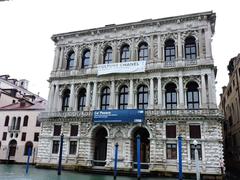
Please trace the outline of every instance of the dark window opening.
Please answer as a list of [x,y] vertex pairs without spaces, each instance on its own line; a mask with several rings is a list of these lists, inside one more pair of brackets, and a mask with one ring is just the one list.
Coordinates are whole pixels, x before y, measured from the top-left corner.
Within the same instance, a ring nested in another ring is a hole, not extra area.
[[78,134],[78,125],[71,125],[70,136],[77,136]]
[[63,94],[62,103],[62,111],[67,111],[69,107],[70,94],[70,90],[68,89],[66,89]]
[[29,117],[27,116],[28,115],[24,116],[23,126],[28,126],[28,121]]
[[72,155],[76,154],[77,148],[77,141],[70,141],[69,152],[69,154],[73,154]]
[[75,58],[74,60],[75,56],[75,54],[76,53],[72,52],[68,54],[67,61],[67,65],[66,70],[73,70],[74,68],[74,64]]
[[24,156],[28,156],[29,147],[30,149],[31,147],[30,152],[30,157],[32,155],[33,143],[31,142],[26,142],[24,152]]
[[83,111],[86,104],[86,90],[87,89],[83,88],[79,91],[78,100],[78,111]]
[[34,141],[38,142],[39,140],[39,133],[34,133]]
[[148,106],[148,87],[146,85],[142,85],[140,86],[139,87],[137,93],[137,108],[140,109],[146,109]]
[[61,132],[61,125],[54,125],[54,129],[53,136],[60,136]]
[[191,125],[189,126],[190,130],[190,138],[201,138],[201,132],[200,125]]
[[57,140],[53,140],[52,149],[52,154],[58,154],[59,148],[59,141]]
[[4,126],[8,126],[9,124],[9,116],[6,116]]
[[169,138],[176,138],[176,125],[166,125],[166,137]]
[[23,132],[21,137],[21,141],[25,141],[26,139],[26,132]]
[[3,132],[2,140],[5,141],[7,138],[7,132]]
[[199,95],[198,84],[195,82],[189,82],[186,87],[187,87],[187,105],[188,109],[199,109]]
[[[192,144],[190,145],[191,153],[191,159],[194,160],[195,160],[195,146],[196,145]],[[201,144],[198,144],[196,147],[197,148],[199,160],[202,160],[202,151]]]

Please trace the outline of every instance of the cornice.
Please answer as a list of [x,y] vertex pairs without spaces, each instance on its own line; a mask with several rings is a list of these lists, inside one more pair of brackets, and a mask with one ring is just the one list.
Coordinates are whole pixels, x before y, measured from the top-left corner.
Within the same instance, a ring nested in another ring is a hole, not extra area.
[[127,23],[116,25],[117,24],[112,24],[106,25],[103,27],[89,29],[77,31],[68,32],[66,33],[54,34],[51,38],[55,43],[66,38],[84,36],[93,35],[99,35],[102,33],[107,33],[112,32],[116,33],[117,31],[126,30],[134,30],[138,28],[149,26],[155,26],[159,27],[162,25],[166,24],[175,23],[179,24],[185,22],[195,20],[200,21],[205,20],[210,21],[212,33],[214,33],[215,29],[215,26],[216,14],[211,11],[206,11],[208,12],[204,12],[189,14],[177,16],[163,18],[157,19],[148,19],[136,22]]

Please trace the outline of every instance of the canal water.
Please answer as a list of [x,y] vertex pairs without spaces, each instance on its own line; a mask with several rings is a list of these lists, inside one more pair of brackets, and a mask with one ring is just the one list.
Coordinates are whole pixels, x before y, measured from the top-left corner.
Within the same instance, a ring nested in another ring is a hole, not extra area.
[[[0,164],[0,180],[113,180],[113,176],[105,175],[88,174],[68,171],[62,171],[62,175],[57,175],[57,171],[56,170],[42,169],[35,168],[34,166],[30,166],[28,175],[25,174],[25,170],[26,166],[24,165],[12,165]],[[177,179],[167,178],[161,178],[157,177],[159,178],[141,178],[141,180],[175,180]],[[137,178],[135,177],[129,177],[119,176],[118,175],[117,180],[137,180]]]

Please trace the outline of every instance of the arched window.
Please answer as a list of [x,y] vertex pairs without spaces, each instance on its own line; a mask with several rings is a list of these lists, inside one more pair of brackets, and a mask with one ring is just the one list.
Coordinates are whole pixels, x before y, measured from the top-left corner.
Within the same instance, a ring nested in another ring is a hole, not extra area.
[[68,89],[66,89],[63,94],[62,101],[62,111],[67,111],[69,107],[70,92],[70,90]]
[[107,87],[106,87],[102,89],[101,96],[101,107],[100,105],[101,110],[105,110],[109,108],[110,94],[110,89]]
[[129,45],[124,45],[121,49],[121,55],[120,62],[128,62],[130,58]]
[[189,60],[193,60],[196,59],[196,45],[195,38],[192,36],[190,36],[186,38],[185,41],[185,59]]
[[148,58],[148,44],[144,42],[145,43],[141,43],[139,46],[138,53],[138,59],[139,61],[143,60],[147,60]]
[[128,103],[128,87],[124,85],[124,86],[121,87],[119,91],[119,109],[127,109]]
[[169,39],[165,41],[165,48],[164,46],[165,52],[165,61],[169,62],[170,61],[174,61],[175,59],[175,44],[173,39]]
[[199,95],[198,84],[195,82],[190,82],[186,85],[187,89],[187,108],[190,109],[199,109]]
[[26,142],[24,150],[24,155],[27,156],[28,154],[28,149],[31,148],[30,151],[30,157],[32,155],[33,143],[29,141],[27,142]]
[[83,111],[86,103],[86,90],[87,89],[83,88],[79,91],[78,98],[78,111]]
[[167,110],[176,109],[177,107],[177,95],[176,88],[177,88],[175,84],[173,83],[168,83],[165,87],[165,100],[166,108]]
[[74,52],[70,52],[67,57],[67,63],[66,70],[72,70],[74,67],[74,63],[75,53]]
[[21,117],[18,117],[17,120],[16,128],[14,129],[19,130],[20,130],[21,121]]
[[104,56],[104,64],[108,64],[112,63],[112,49],[113,48],[109,47],[105,49]]
[[8,126],[9,124],[9,116],[7,116],[6,115],[5,120],[4,126]]
[[148,87],[146,85],[142,85],[138,87],[137,96],[137,108],[140,109],[146,109],[148,105]]
[[88,67],[90,63],[90,50],[85,50],[82,57],[82,68],[84,69]]
[[23,126],[28,126],[28,121],[29,117],[27,116],[28,115],[24,116]]

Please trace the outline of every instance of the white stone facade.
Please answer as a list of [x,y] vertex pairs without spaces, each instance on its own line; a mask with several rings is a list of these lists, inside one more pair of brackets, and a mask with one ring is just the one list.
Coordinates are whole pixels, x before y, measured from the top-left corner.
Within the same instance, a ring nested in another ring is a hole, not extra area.
[[[134,142],[135,134],[140,129],[147,132],[145,156],[147,172],[155,171],[166,172],[178,172],[178,155],[173,153],[175,157],[170,159],[167,155],[167,144],[177,144],[179,134],[183,137],[182,153],[184,173],[195,173],[195,161],[191,157],[191,145],[194,139],[190,134],[190,126],[197,125],[200,129],[200,137],[198,137],[202,155],[200,163],[202,174],[210,174],[217,175],[221,174],[220,162],[223,158],[222,135],[221,122],[223,117],[219,113],[216,106],[215,69],[211,49],[211,39],[214,33],[215,23],[215,14],[211,12],[193,14],[154,20],[144,20],[139,22],[117,25],[110,25],[100,28],[86,30],[53,35],[52,39],[56,44],[55,56],[50,79],[50,86],[47,111],[39,115],[43,122],[38,153],[38,165],[57,164],[58,158],[58,153],[51,153],[54,140],[59,141],[60,136],[53,136],[54,125],[61,125],[61,131],[64,135],[63,154],[63,165],[80,167],[97,168],[94,164],[97,136],[98,132],[103,128],[107,133],[106,139],[107,145],[104,169],[109,170],[113,168],[114,156],[114,145],[117,141],[119,145],[119,156],[118,167],[126,171],[134,170]],[[144,85],[147,90],[147,100],[145,110],[145,121],[141,123],[96,124],[92,122],[92,111],[102,109],[102,91],[106,86],[110,92],[108,109],[119,109],[120,90],[124,85],[128,88],[127,109],[137,109],[139,105],[139,86]],[[112,50],[112,63],[119,63],[121,59],[122,47],[127,44],[129,48],[129,61],[138,61],[140,57],[140,45],[143,43],[147,44],[147,53],[146,68],[145,73],[119,73],[97,76],[97,64],[104,64],[106,49],[110,46]],[[169,110],[167,103],[167,85],[170,83],[174,84],[176,94],[172,100],[177,103]],[[196,107],[190,108],[189,82],[194,82],[197,88],[197,98]],[[174,60],[166,61],[167,52],[165,43],[170,39],[174,41]],[[189,36],[195,41],[194,50],[189,50],[194,54],[194,58],[188,58],[188,52],[186,40]],[[79,92],[85,88],[85,106],[82,111],[78,109],[79,99]],[[172,138],[167,137],[166,125],[176,125],[176,136]],[[77,141],[77,152],[73,155],[69,155],[70,141]],[[90,53],[89,65],[84,69],[83,57],[87,49]],[[70,93],[67,111],[62,108],[66,90]],[[78,125],[78,136],[70,136],[71,123]],[[74,60],[69,71],[69,52],[74,52]]]

